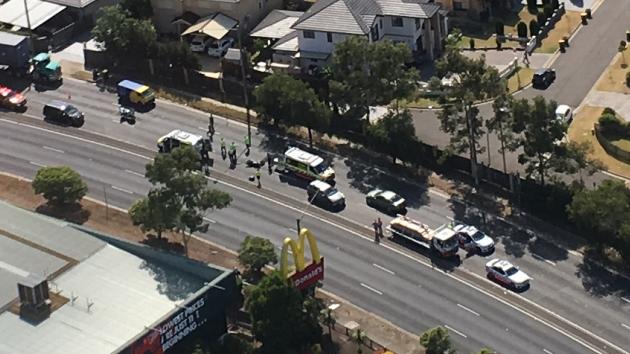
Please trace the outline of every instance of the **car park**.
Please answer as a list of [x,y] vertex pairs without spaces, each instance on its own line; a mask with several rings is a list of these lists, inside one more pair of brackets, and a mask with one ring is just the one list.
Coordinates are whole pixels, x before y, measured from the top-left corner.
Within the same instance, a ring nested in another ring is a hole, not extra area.
[[205,52],[212,39],[210,37],[201,35],[196,35],[192,40],[190,44],[190,47],[191,51],[196,52]]
[[463,224],[456,224],[453,229],[457,232],[460,247],[470,252],[478,252],[484,254],[492,252],[494,250],[495,244],[492,238],[488,236],[474,226]]
[[4,107],[8,109],[19,111],[20,110],[25,110],[27,101],[25,96],[19,92],[11,89],[7,87],[0,85],[0,106]]
[[556,73],[554,69],[546,68],[542,68],[537,70],[534,74],[532,78],[532,86],[535,88],[546,88],[554,81],[556,77]]
[[404,213],[406,206],[406,200],[397,194],[391,191],[379,189],[375,189],[366,194],[366,202],[368,206],[384,211],[390,214],[400,213]]
[[208,55],[212,57],[223,57],[226,53],[229,48],[234,44],[234,39],[229,37],[220,40],[216,40],[209,44],[207,51]]
[[573,113],[571,107],[567,105],[558,105],[556,111],[555,110],[556,117],[560,122],[565,123],[570,123],[573,117]]
[[321,206],[327,208],[337,208],[342,209],[345,205],[345,198],[344,194],[340,192],[329,184],[325,182],[318,180],[313,180],[307,187],[307,194],[310,202]]
[[509,262],[509,261],[496,258],[488,262],[485,267],[488,277],[504,285],[518,290],[526,288],[528,286],[531,279],[528,275]]
[[84,124],[84,114],[74,106],[65,102],[56,100],[50,102],[44,106],[43,111],[44,119],[56,122],[64,125],[81,126]]

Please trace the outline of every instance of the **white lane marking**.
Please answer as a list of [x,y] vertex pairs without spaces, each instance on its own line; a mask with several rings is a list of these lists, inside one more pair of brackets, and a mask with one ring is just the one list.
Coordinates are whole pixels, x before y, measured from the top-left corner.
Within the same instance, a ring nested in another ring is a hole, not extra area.
[[209,218],[205,217],[204,217],[203,219],[213,224],[215,224],[218,222]]
[[543,352],[547,354],[554,354],[552,352],[544,348],[543,347]]
[[[553,329],[592,351],[596,353],[602,353],[600,350],[560,328],[517,306],[504,299],[498,297],[479,287],[478,286],[438,268],[425,261],[415,257],[389,245],[381,244],[382,246],[391,251],[443,274],[448,277],[457,281],[483,294]],[[154,159],[152,158],[109,145],[74,136],[27,124],[21,123],[16,123],[19,125],[95,145],[120,152],[150,161]],[[599,340],[621,352],[626,354],[630,353],[617,346],[588,330],[562,317],[540,305],[516,294],[511,294],[527,302],[573,327],[590,336]],[[213,179],[216,183],[220,183],[231,188],[253,195],[276,204],[301,213],[301,210],[276,200],[229,183]],[[372,238],[363,235],[331,221],[315,215],[307,214],[311,217],[315,219],[347,232],[368,241],[372,242]],[[480,281],[493,285],[495,284],[482,277],[463,268],[461,270],[473,276],[477,277]],[[131,144],[145,149],[147,148],[139,145]],[[38,118],[27,114],[25,115],[34,118]],[[104,135],[96,133],[94,134],[105,137]],[[341,217],[344,219],[353,222],[354,221]],[[240,124],[238,121],[233,123]]]
[[115,190],[123,192],[129,194],[133,194],[133,192],[126,189],[115,186],[112,185],[111,188]]
[[62,150],[54,148],[47,146],[43,146],[43,149],[59,153],[63,154],[66,153]]
[[467,335],[462,332],[459,331],[447,325],[444,325],[444,327],[453,332],[465,338],[467,338]]
[[293,228],[289,228],[287,229],[293,233],[297,233],[297,230]]
[[386,268],[375,263],[372,264],[372,265],[377,268],[392,275],[396,275],[394,274],[396,273]]
[[458,303],[457,306],[463,309],[464,310],[469,312],[479,317],[481,315],[475,311],[474,311],[471,309],[463,305]]
[[546,259],[541,256],[535,253],[531,253],[532,257],[538,260],[543,261],[547,263],[553,265],[551,266],[556,266],[556,263],[552,261]]
[[36,162],[30,161],[29,162],[29,163],[35,166],[40,167],[48,167],[44,164],[41,164]]
[[360,283],[361,286],[379,295],[383,295],[383,292],[380,291],[370,286],[363,283]]
[[630,330],[630,326],[627,325],[623,323],[621,323],[621,326],[629,330]]
[[145,176],[144,174],[136,172],[131,170],[125,169],[124,171],[127,173],[137,176],[142,177],[144,178]]
[[0,121],[7,122],[5,123],[10,123],[16,125],[17,125],[20,123],[13,121],[2,118],[0,118]]
[[630,304],[630,299],[624,298],[626,297],[621,297],[621,300],[625,301],[625,302]]

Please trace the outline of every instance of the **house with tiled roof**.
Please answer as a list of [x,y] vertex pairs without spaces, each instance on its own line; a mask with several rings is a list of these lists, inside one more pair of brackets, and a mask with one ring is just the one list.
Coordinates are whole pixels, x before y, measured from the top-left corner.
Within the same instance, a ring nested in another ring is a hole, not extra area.
[[[445,12],[438,5],[425,0],[319,0],[290,27],[297,33],[286,34],[287,38],[297,42],[293,47],[295,51],[294,55],[299,66],[305,69],[324,66],[328,62],[336,44],[342,42],[349,36],[364,36],[371,42],[383,40],[406,43],[417,58],[432,60],[441,54],[443,41],[448,31],[448,19]],[[281,45],[288,42],[281,39],[277,42]]]

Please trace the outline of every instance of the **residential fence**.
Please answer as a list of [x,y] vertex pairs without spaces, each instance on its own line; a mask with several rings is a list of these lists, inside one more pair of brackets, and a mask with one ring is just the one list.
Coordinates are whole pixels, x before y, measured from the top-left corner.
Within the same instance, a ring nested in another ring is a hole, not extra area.
[[509,62],[507,66],[498,71],[501,78],[505,78],[510,76],[518,67],[518,58],[514,56],[514,59]]
[[566,12],[564,2],[559,5],[559,6],[546,21],[545,23],[540,25],[539,31],[537,35],[533,36],[527,44],[525,49],[528,54],[530,54],[541,44],[542,40],[546,38],[549,32],[561,18]]

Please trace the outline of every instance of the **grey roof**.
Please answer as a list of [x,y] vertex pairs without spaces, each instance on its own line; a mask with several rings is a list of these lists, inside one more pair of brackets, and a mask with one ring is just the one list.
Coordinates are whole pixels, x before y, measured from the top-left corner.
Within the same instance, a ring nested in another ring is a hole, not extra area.
[[293,29],[320,31],[363,35],[368,34],[377,16],[395,16],[417,18],[431,18],[441,7],[436,4],[431,4],[426,0],[319,0],[293,25]]
[[251,37],[275,39],[279,39],[292,32],[293,30],[291,27],[305,12],[281,10],[272,10],[250,33]]
[[66,6],[76,8],[83,8],[98,0],[44,0],[48,2]]
[[[60,5],[38,0],[26,0],[26,5],[29,10],[29,15],[31,27],[34,30],[67,7]],[[0,6],[0,22],[1,22],[24,28],[28,28],[28,23],[25,10],[25,4],[23,0],[10,0]]]
[[[118,352],[136,338],[145,334],[158,323],[181,309],[182,305],[210,289],[231,271],[217,267],[213,267],[181,257],[122,240],[76,225],[30,212],[0,201],[0,329],[0,353],[71,354]],[[45,319],[36,325],[30,324],[8,308],[18,297],[17,283],[37,278],[48,278],[51,292],[70,301],[57,308]]]
[[299,35],[298,31],[294,30],[292,32],[286,35],[275,43],[272,48],[275,51],[279,51],[295,53],[299,50],[299,46],[298,39]]
[[12,46],[16,46],[28,38],[27,36],[19,35],[12,33],[0,31],[0,44]]

